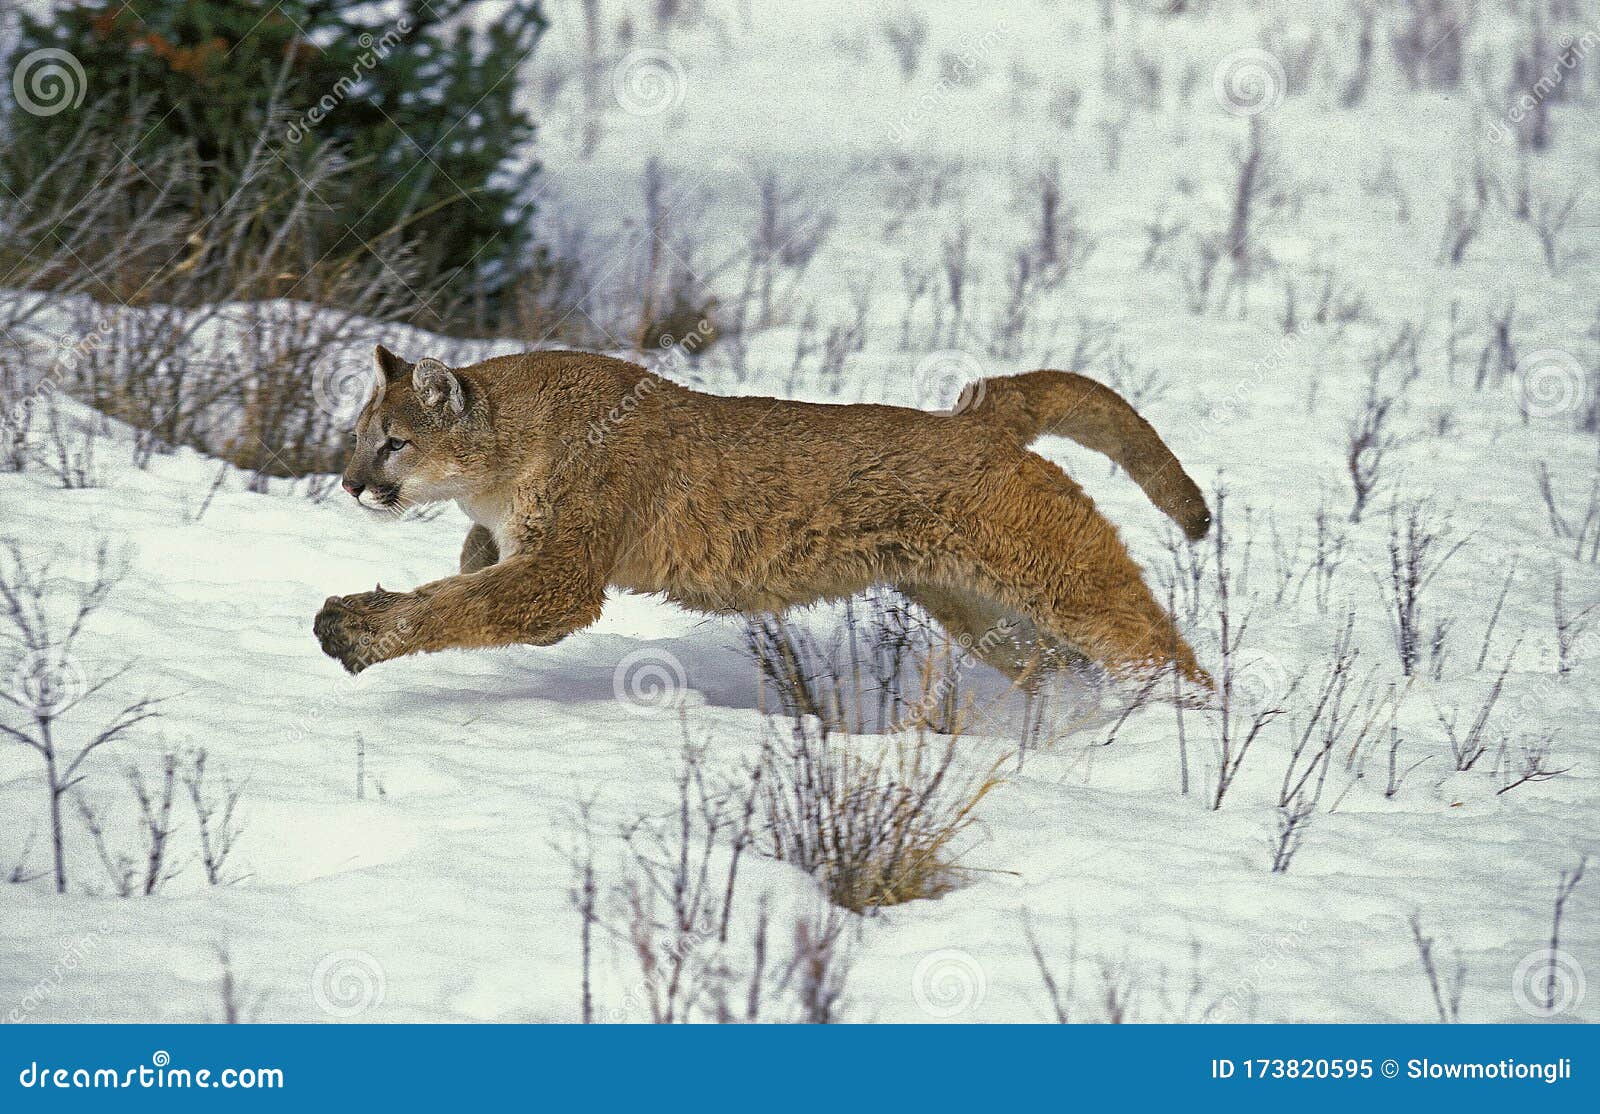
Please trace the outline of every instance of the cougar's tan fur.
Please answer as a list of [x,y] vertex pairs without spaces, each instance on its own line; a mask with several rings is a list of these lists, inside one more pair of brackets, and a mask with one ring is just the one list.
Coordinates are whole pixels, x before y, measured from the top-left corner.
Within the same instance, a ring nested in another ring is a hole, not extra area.
[[1168,666],[1203,685],[1207,680],[1112,527],[1077,483],[1026,445],[1045,432],[1070,437],[1113,458],[1194,539],[1211,521],[1203,497],[1155,431],[1116,393],[1081,376],[1052,370],[986,380],[969,388],[951,416],[885,405],[827,405],[762,398],[715,397],[687,389],[622,360],[573,351],[493,358],[458,370],[427,359],[412,365],[379,347],[380,388],[359,417],[344,486],[377,515],[396,515],[415,505],[455,500],[474,522],[461,554],[460,573],[402,594],[380,590],[328,599],[314,625],[324,650],[352,671],[402,655],[447,649],[552,643],[598,619],[608,586],[663,595],[688,609],[763,614],[891,584],[927,609],[958,641],[1015,678],[1057,650],[1073,650],[1122,675]]

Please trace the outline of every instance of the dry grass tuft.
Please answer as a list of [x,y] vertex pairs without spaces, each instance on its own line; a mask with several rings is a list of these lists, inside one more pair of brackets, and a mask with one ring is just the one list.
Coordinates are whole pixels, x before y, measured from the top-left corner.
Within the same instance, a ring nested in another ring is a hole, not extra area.
[[797,865],[819,879],[833,904],[857,912],[943,895],[960,885],[967,873],[960,860],[970,847],[963,838],[975,822],[978,803],[1003,780],[997,774],[1003,758],[979,774],[962,770],[958,734],[936,735],[924,725],[893,735],[868,752],[863,737],[836,735],[816,718],[795,717],[786,736],[771,741],[764,752],[758,845],[770,857]]

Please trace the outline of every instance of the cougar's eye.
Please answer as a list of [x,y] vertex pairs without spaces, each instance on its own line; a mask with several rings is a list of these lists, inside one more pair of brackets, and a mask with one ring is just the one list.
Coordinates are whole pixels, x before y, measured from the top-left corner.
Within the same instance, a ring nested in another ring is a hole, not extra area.
[[390,437],[385,441],[384,446],[385,450],[391,453],[399,451],[409,444],[409,441],[394,437]]

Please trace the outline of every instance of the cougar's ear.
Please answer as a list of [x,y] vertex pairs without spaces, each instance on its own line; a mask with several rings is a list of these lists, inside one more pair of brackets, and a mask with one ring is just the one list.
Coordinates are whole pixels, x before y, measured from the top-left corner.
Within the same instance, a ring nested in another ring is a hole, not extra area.
[[417,362],[412,373],[413,388],[422,404],[429,408],[447,407],[451,414],[458,416],[463,413],[466,405],[465,390],[460,378],[437,359],[425,357]]
[[411,372],[412,365],[380,344],[374,348],[374,361],[384,383],[390,383]]

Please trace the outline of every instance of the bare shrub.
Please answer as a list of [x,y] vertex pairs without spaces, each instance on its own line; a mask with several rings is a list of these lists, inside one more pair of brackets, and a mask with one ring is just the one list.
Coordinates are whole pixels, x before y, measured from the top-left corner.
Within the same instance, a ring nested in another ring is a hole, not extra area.
[[1260,116],[1251,117],[1247,140],[1234,154],[1231,186],[1222,227],[1214,232],[1197,234],[1194,244],[1195,255],[1183,274],[1189,309],[1194,313],[1226,309],[1237,294],[1242,300],[1252,278],[1272,262],[1264,239],[1295,208],[1294,188],[1280,154]]
[[916,73],[926,44],[929,30],[926,16],[911,8],[901,8],[883,17],[879,25],[880,31],[892,50],[898,63],[903,79],[910,80]]
[[1078,946],[1076,922],[1072,923],[1072,934],[1063,977],[1058,979],[1054,973],[1035,932],[1031,917],[1024,911],[1022,919],[1024,933],[1055,1019],[1058,1024],[1071,1024],[1075,1001],[1076,973]]
[[896,734],[879,747],[869,747],[863,739],[838,738],[816,720],[796,717],[787,734],[768,741],[764,756],[757,845],[769,856],[796,865],[817,877],[835,904],[855,912],[941,895],[961,881],[962,837],[974,822],[976,805],[999,783],[997,762],[981,775],[964,774],[958,761],[959,735],[936,737],[924,726]]
[[1081,269],[1096,248],[1096,240],[1081,227],[1075,207],[1063,201],[1060,165],[1052,162],[1037,176],[1031,249],[1025,249],[1027,257],[1035,264],[1043,286],[1049,288]]
[[708,1018],[718,1023],[753,1023],[768,1020],[787,1023],[832,1024],[842,1020],[850,962],[845,943],[847,922],[838,912],[801,917],[793,923],[788,962],[773,967],[769,955],[771,929],[769,912],[764,905],[757,917],[752,948],[755,959],[750,974],[741,981],[725,970],[722,977],[711,981],[709,992]]
[[1468,198],[1459,191],[1446,202],[1443,232],[1439,256],[1439,261],[1457,267],[1461,265],[1467,252],[1482,232],[1486,208],[1483,198],[1475,195]]
[[1196,627],[1200,623],[1207,606],[1207,580],[1212,575],[1211,562],[1215,551],[1213,546],[1191,545],[1178,531],[1169,531],[1163,537],[1170,564],[1161,574],[1167,590],[1169,612],[1179,620],[1179,625],[1187,629]]
[[30,832],[19,853],[15,864],[6,875],[6,883],[16,885],[26,884],[46,876],[48,871],[30,871],[28,864],[32,854],[36,833]]
[[1358,26],[1356,45],[1355,71],[1346,81],[1340,95],[1341,104],[1346,108],[1354,108],[1362,103],[1371,84],[1376,37],[1376,16],[1377,8],[1375,0],[1356,0],[1354,5]]
[[1413,913],[1409,923],[1421,965],[1427,978],[1433,1001],[1440,1023],[1459,1023],[1467,967],[1458,948],[1456,952],[1453,972],[1447,975],[1440,970],[1435,938],[1424,934],[1419,913]]
[[1140,269],[1150,269],[1170,260],[1172,246],[1177,242],[1179,236],[1189,228],[1186,221],[1162,209],[1143,223],[1142,227],[1146,237],[1145,247],[1140,260]]
[[1388,573],[1383,583],[1397,654],[1404,676],[1411,677],[1427,655],[1432,662],[1435,679],[1440,675],[1450,620],[1434,618],[1427,602],[1428,589],[1443,567],[1466,544],[1467,538],[1451,541],[1449,520],[1429,521],[1422,503],[1411,504],[1402,517],[1397,503],[1392,503],[1389,516]]
[[[731,810],[725,796],[709,788],[699,756],[687,747],[678,778],[676,812],[664,822],[644,817],[624,827],[622,835],[630,851],[633,870],[621,885],[620,895],[624,906],[623,933],[644,978],[644,1003],[652,1022],[669,1024],[687,1019],[711,974],[710,961],[716,943],[726,940],[733,911],[740,851],[748,841],[750,810]],[[725,875],[712,875],[719,836],[739,824]],[[749,793],[757,793],[759,784],[752,781]]]
[[1101,361],[1099,373],[1104,382],[1139,410],[1144,411],[1165,397],[1172,385],[1170,380],[1157,365],[1138,363],[1131,357],[1126,346],[1119,343],[1109,350]]
[[691,227],[701,214],[694,198],[670,197],[670,184],[659,159],[652,157],[646,164],[641,184],[644,211],[637,244],[631,243],[630,273],[612,289],[602,320],[616,323],[606,331],[629,345],[638,354],[662,348],[662,338],[677,336],[672,330],[685,320],[701,321],[711,316],[711,297],[704,291],[700,274],[689,262],[695,253],[685,229]]
[[[964,221],[943,238],[941,245],[940,274],[944,281],[945,300],[934,300],[933,334],[936,344],[953,346],[957,344],[966,319],[968,289],[973,277],[973,268],[970,229]],[[948,318],[944,317],[947,305],[949,313]]]
[[[1369,355],[1366,387],[1357,413],[1347,425],[1345,463],[1353,492],[1350,522],[1359,522],[1369,502],[1382,480],[1385,461],[1408,440],[1392,430],[1391,421],[1397,407],[1401,405],[1407,388],[1415,379],[1416,334],[1407,326],[1400,330],[1392,342]],[[1403,366],[1398,383],[1387,384],[1385,372],[1397,365]]]
[[749,621],[746,631],[746,648],[761,674],[764,710],[768,689],[776,695],[779,713],[796,718],[813,717],[833,730],[846,730],[851,717],[845,703],[850,699],[857,731],[861,729],[860,711],[862,704],[850,687],[857,674],[841,675],[838,665],[837,647],[824,647],[809,628],[796,630],[781,616],[771,615]]
[[45,443],[38,447],[40,464],[66,490],[78,490],[98,486],[98,473],[95,461],[95,453],[100,429],[98,419],[82,422],[73,421],[64,415],[59,394],[51,393],[44,398],[45,428]]
[[1518,363],[1518,349],[1514,338],[1517,322],[1515,299],[1508,299],[1506,303],[1491,316],[1489,323],[1488,335],[1480,352],[1474,382],[1475,389],[1482,391],[1486,385],[1500,386],[1506,378],[1514,373]]
[[119,897],[152,896],[179,871],[180,866],[172,860],[170,845],[175,826],[173,806],[177,781],[177,756],[170,751],[162,756],[159,780],[153,789],[137,766],[129,766],[126,777],[138,807],[138,823],[131,851],[112,846],[102,814],[80,791],[75,798],[78,811],[108,878]]
[[1526,39],[1519,44],[1513,62],[1509,93],[1519,106],[1527,106],[1527,111],[1515,114],[1517,122],[1516,135],[1519,148],[1535,152],[1547,151],[1552,141],[1550,106],[1562,93],[1556,53],[1552,44],[1545,3],[1536,0],[1527,5],[1528,26]]
[[1320,503],[1315,515],[1311,554],[1299,591],[1307,584],[1311,585],[1312,597],[1319,614],[1326,614],[1331,606],[1333,587],[1346,554],[1349,539],[1346,527],[1336,519],[1324,503]]
[[1553,602],[1554,622],[1557,650],[1558,672],[1563,675],[1569,673],[1573,665],[1572,656],[1573,649],[1593,624],[1600,609],[1600,603],[1591,604],[1574,613],[1568,612],[1565,600],[1563,573],[1558,563],[1553,572]]
[[1251,748],[1266,726],[1285,712],[1282,702],[1292,694],[1298,679],[1283,692],[1248,693],[1244,680],[1247,665],[1245,651],[1254,611],[1253,600],[1239,598],[1248,579],[1249,553],[1253,541],[1247,529],[1244,535],[1243,561],[1235,564],[1231,533],[1235,526],[1227,518],[1227,492],[1220,482],[1214,490],[1213,558],[1211,564],[1215,597],[1217,669],[1213,672],[1216,685],[1216,781],[1211,797],[1211,809],[1219,811]]
[[181,775],[195,819],[200,861],[209,885],[223,885],[238,880],[228,876],[227,864],[243,831],[242,821],[237,812],[243,788],[224,778],[220,789],[208,780],[209,759],[207,751],[201,747],[190,755]]
[[754,314],[745,323],[747,327],[768,327],[785,319],[805,273],[827,239],[836,219],[832,211],[812,204],[802,187],[785,183],[770,170],[762,175],[756,201],[756,219],[748,240],[743,291],[738,301],[752,305]]
[[74,145],[78,156],[54,166],[48,194],[0,202],[0,259],[15,260],[10,283],[75,298],[62,302],[72,314],[68,336],[47,336],[38,317],[39,299],[9,299],[0,325],[32,336],[54,351],[39,389],[64,390],[136,428],[136,459],[185,444],[268,475],[295,476],[329,468],[339,454],[336,424],[310,388],[326,374],[319,362],[339,343],[367,337],[371,321],[434,314],[437,290],[420,280],[411,253],[399,246],[398,230],[366,242],[308,251],[321,195],[348,166],[331,147],[316,148],[299,171],[290,171],[273,148],[279,137],[270,119],[221,156],[223,165],[203,165],[179,148],[159,162],[161,181],[140,180],[139,205],[129,207],[126,174],[140,171],[118,153],[115,161],[87,136]]
[[[763,709],[787,717],[816,717],[829,731],[861,734],[869,730],[882,733],[923,722],[949,722],[962,701],[962,674],[973,662],[966,657],[943,671],[929,691],[923,691],[915,680],[931,666],[940,665],[930,618],[897,594],[884,591],[845,603],[843,627],[826,643],[808,627],[798,627],[778,615],[758,617],[746,625],[746,651],[759,670]],[[952,664],[949,651],[942,655],[944,667]]]
[[1547,267],[1552,274],[1559,273],[1562,257],[1562,237],[1582,195],[1580,191],[1571,191],[1560,197],[1539,193],[1533,198],[1528,220],[1538,239]]
[[250,1024],[259,1020],[266,998],[266,992],[262,991],[252,994],[237,975],[231,954],[226,945],[219,944],[216,949],[219,966],[219,974],[217,990],[219,1010],[215,1016],[207,1019],[211,1024]]
[[1393,799],[1398,793],[1406,778],[1419,767],[1429,760],[1432,756],[1424,756],[1402,769],[1400,754],[1404,741],[1398,729],[1398,713],[1400,700],[1396,692],[1395,686],[1391,685],[1386,702],[1390,712],[1387,734],[1386,754],[1387,758],[1386,769],[1387,773],[1384,793],[1385,799]]
[[174,852],[174,837],[181,823],[175,810],[183,797],[192,808],[198,857],[208,884],[225,885],[239,880],[226,874],[226,864],[243,829],[236,814],[241,791],[226,781],[220,796],[207,782],[207,759],[205,750],[184,754],[170,748],[162,753],[157,769],[150,778],[136,763],[126,766],[124,781],[130,792],[136,818],[131,825],[115,823],[113,809],[93,802],[81,788],[73,790],[75,808],[114,893],[121,897],[152,896],[181,871],[186,861]]
[[570,895],[581,920],[581,1020],[596,1021],[592,973],[595,929],[605,932],[631,956],[639,976],[625,1000],[599,1019],[622,1021],[637,1009],[653,1023],[794,1021],[828,1023],[839,1019],[850,962],[843,942],[847,921],[832,913],[796,918],[788,960],[775,963],[770,955],[771,919],[764,901],[753,919],[750,964],[739,964],[731,947],[741,858],[752,837],[755,801],[762,787],[760,768],[741,782],[713,787],[698,753],[687,747],[678,777],[676,807],[668,818],[641,817],[620,831],[628,852],[620,880],[603,885],[595,865],[590,805],[580,809],[585,850],[573,856],[576,878]]
[[1545,782],[1570,771],[1570,768],[1556,768],[1551,765],[1551,756],[1554,740],[1553,733],[1521,738],[1513,749],[1509,740],[1502,740],[1490,774],[1499,784],[1495,795],[1502,795],[1523,785]]
[[[1517,572],[1517,562],[1512,560],[1495,603],[1485,627],[1485,631],[1480,646],[1480,651],[1474,667],[1474,672],[1481,672],[1488,657],[1494,633],[1503,609],[1504,604]],[[1559,615],[1561,608],[1559,599],[1555,607],[1558,613],[1558,629],[1560,624]]]
[[0,333],[0,471],[18,473],[26,471],[33,461],[31,438],[36,401],[27,367],[27,351],[5,333]]
[[1508,654],[1505,662],[1471,721],[1463,727],[1459,720],[1459,708],[1447,715],[1442,709],[1438,711],[1438,719],[1445,732],[1455,769],[1464,772],[1472,769],[1480,759],[1498,744],[1504,744],[1504,737],[1496,738],[1490,735],[1493,711],[1503,691],[1504,684],[1520,642]]
[[1544,980],[1545,990],[1545,1012],[1553,1014],[1557,1010],[1556,998],[1562,984],[1557,972],[1562,959],[1560,946],[1561,930],[1567,903],[1583,879],[1587,863],[1587,855],[1583,855],[1571,871],[1563,870],[1559,877],[1553,907],[1551,932],[1548,943],[1548,977]]
[[1353,643],[1355,617],[1353,611],[1337,634],[1305,722],[1294,739],[1277,800],[1277,831],[1272,846],[1272,873],[1287,873],[1321,801],[1336,749],[1346,750],[1345,763],[1348,768],[1361,750],[1372,725],[1371,702],[1365,699],[1368,679],[1356,679],[1354,668],[1359,655]]
[[1263,234],[1291,205],[1290,186],[1276,148],[1270,139],[1260,116],[1251,116],[1248,143],[1235,156],[1235,180],[1224,241],[1227,253],[1241,281],[1247,281],[1253,269],[1265,259],[1265,247],[1261,242]]
[[1110,1024],[1126,1024],[1153,1021],[1196,1024],[1212,1020],[1229,996],[1215,993],[1208,985],[1199,943],[1190,943],[1188,971],[1180,974],[1160,964],[1136,964],[1125,954],[1119,963],[1100,958],[1091,964],[1096,984],[1092,989],[1082,987],[1077,970],[1080,961],[1076,922],[1072,923],[1067,957],[1059,972],[1048,958],[1034,930],[1030,916],[1023,915],[1023,930],[1055,1023],[1072,1024],[1077,1008],[1080,989],[1087,1004],[1098,1007],[1099,1016],[1084,1019]]
[[[104,544],[96,551],[87,580],[52,579],[49,563],[33,565],[13,542],[0,547],[0,618],[7,626],[6,639],[13,654],[12,684],[0,690],[0,697],[16,711],[10,722],[0,722],[0,733],[33,750],[43,761],[56,891],[65,894],[68,882],[62,800],[82,782],[87,763],[94,753],[158,714],[151,699],[139,699],[122,706],[97,726],[81,724],[73,712],[126,673],[128,666],[94,675],[82,659],[79,644],[87,623],[102,606],[122,573]],[[73,735],[80,739],[75,746],[66,740]]]
[[1450,89],[1459,85],[1464,72],[1466,44],[1476,20],[1478,6],[1475,0],[1401,0],[1390,38],[1391,49],[1395,62],[1408,83],[1414,88]]
[[[153,168],[155,179],[124,153],[138,147],[151,121],[134,117],[125,121],[120,132],[84,127],[61,151],[46,151],[30,145],[9,145],[4,156],[16,165],[7,178],[21,189],[0,195],[0,262],[9,285],[106,300],[127,298],[163,273],[163,266],[179,258],[184,241],[171,210],[173,200],[190,178],[193,166],[177,159]],[[11,299],[0,313],[0,330],[12,335],[32,324],[49,307],[40,299]],[[85,266],[85,260],[112,261],[110,269]],[[140,203],[129,207],[128,197],[137,195]]]
[[553,342],[578,347],[608,347],[607,331],[595,325],[593,316],[598,312],[590,300],[602,275],[595,274],[590,259],[607,255],[585,230],[552,220],[545,225],[542,237],[548,245],[541,258],[528,267],[515,286],[508,307],[511,333],[530,347],[543,347]]
[[1600,560],[1600,460],[1596,465],[1589,487],[1586,503],[1579,506],[1576,512],[1568,512],[1558,506],[1548,467],[1542,460],[1539,465],[1539,492],[1546,510],[1549,526],[1556,539],[1572,543],[1573,559],[1593,564]]

